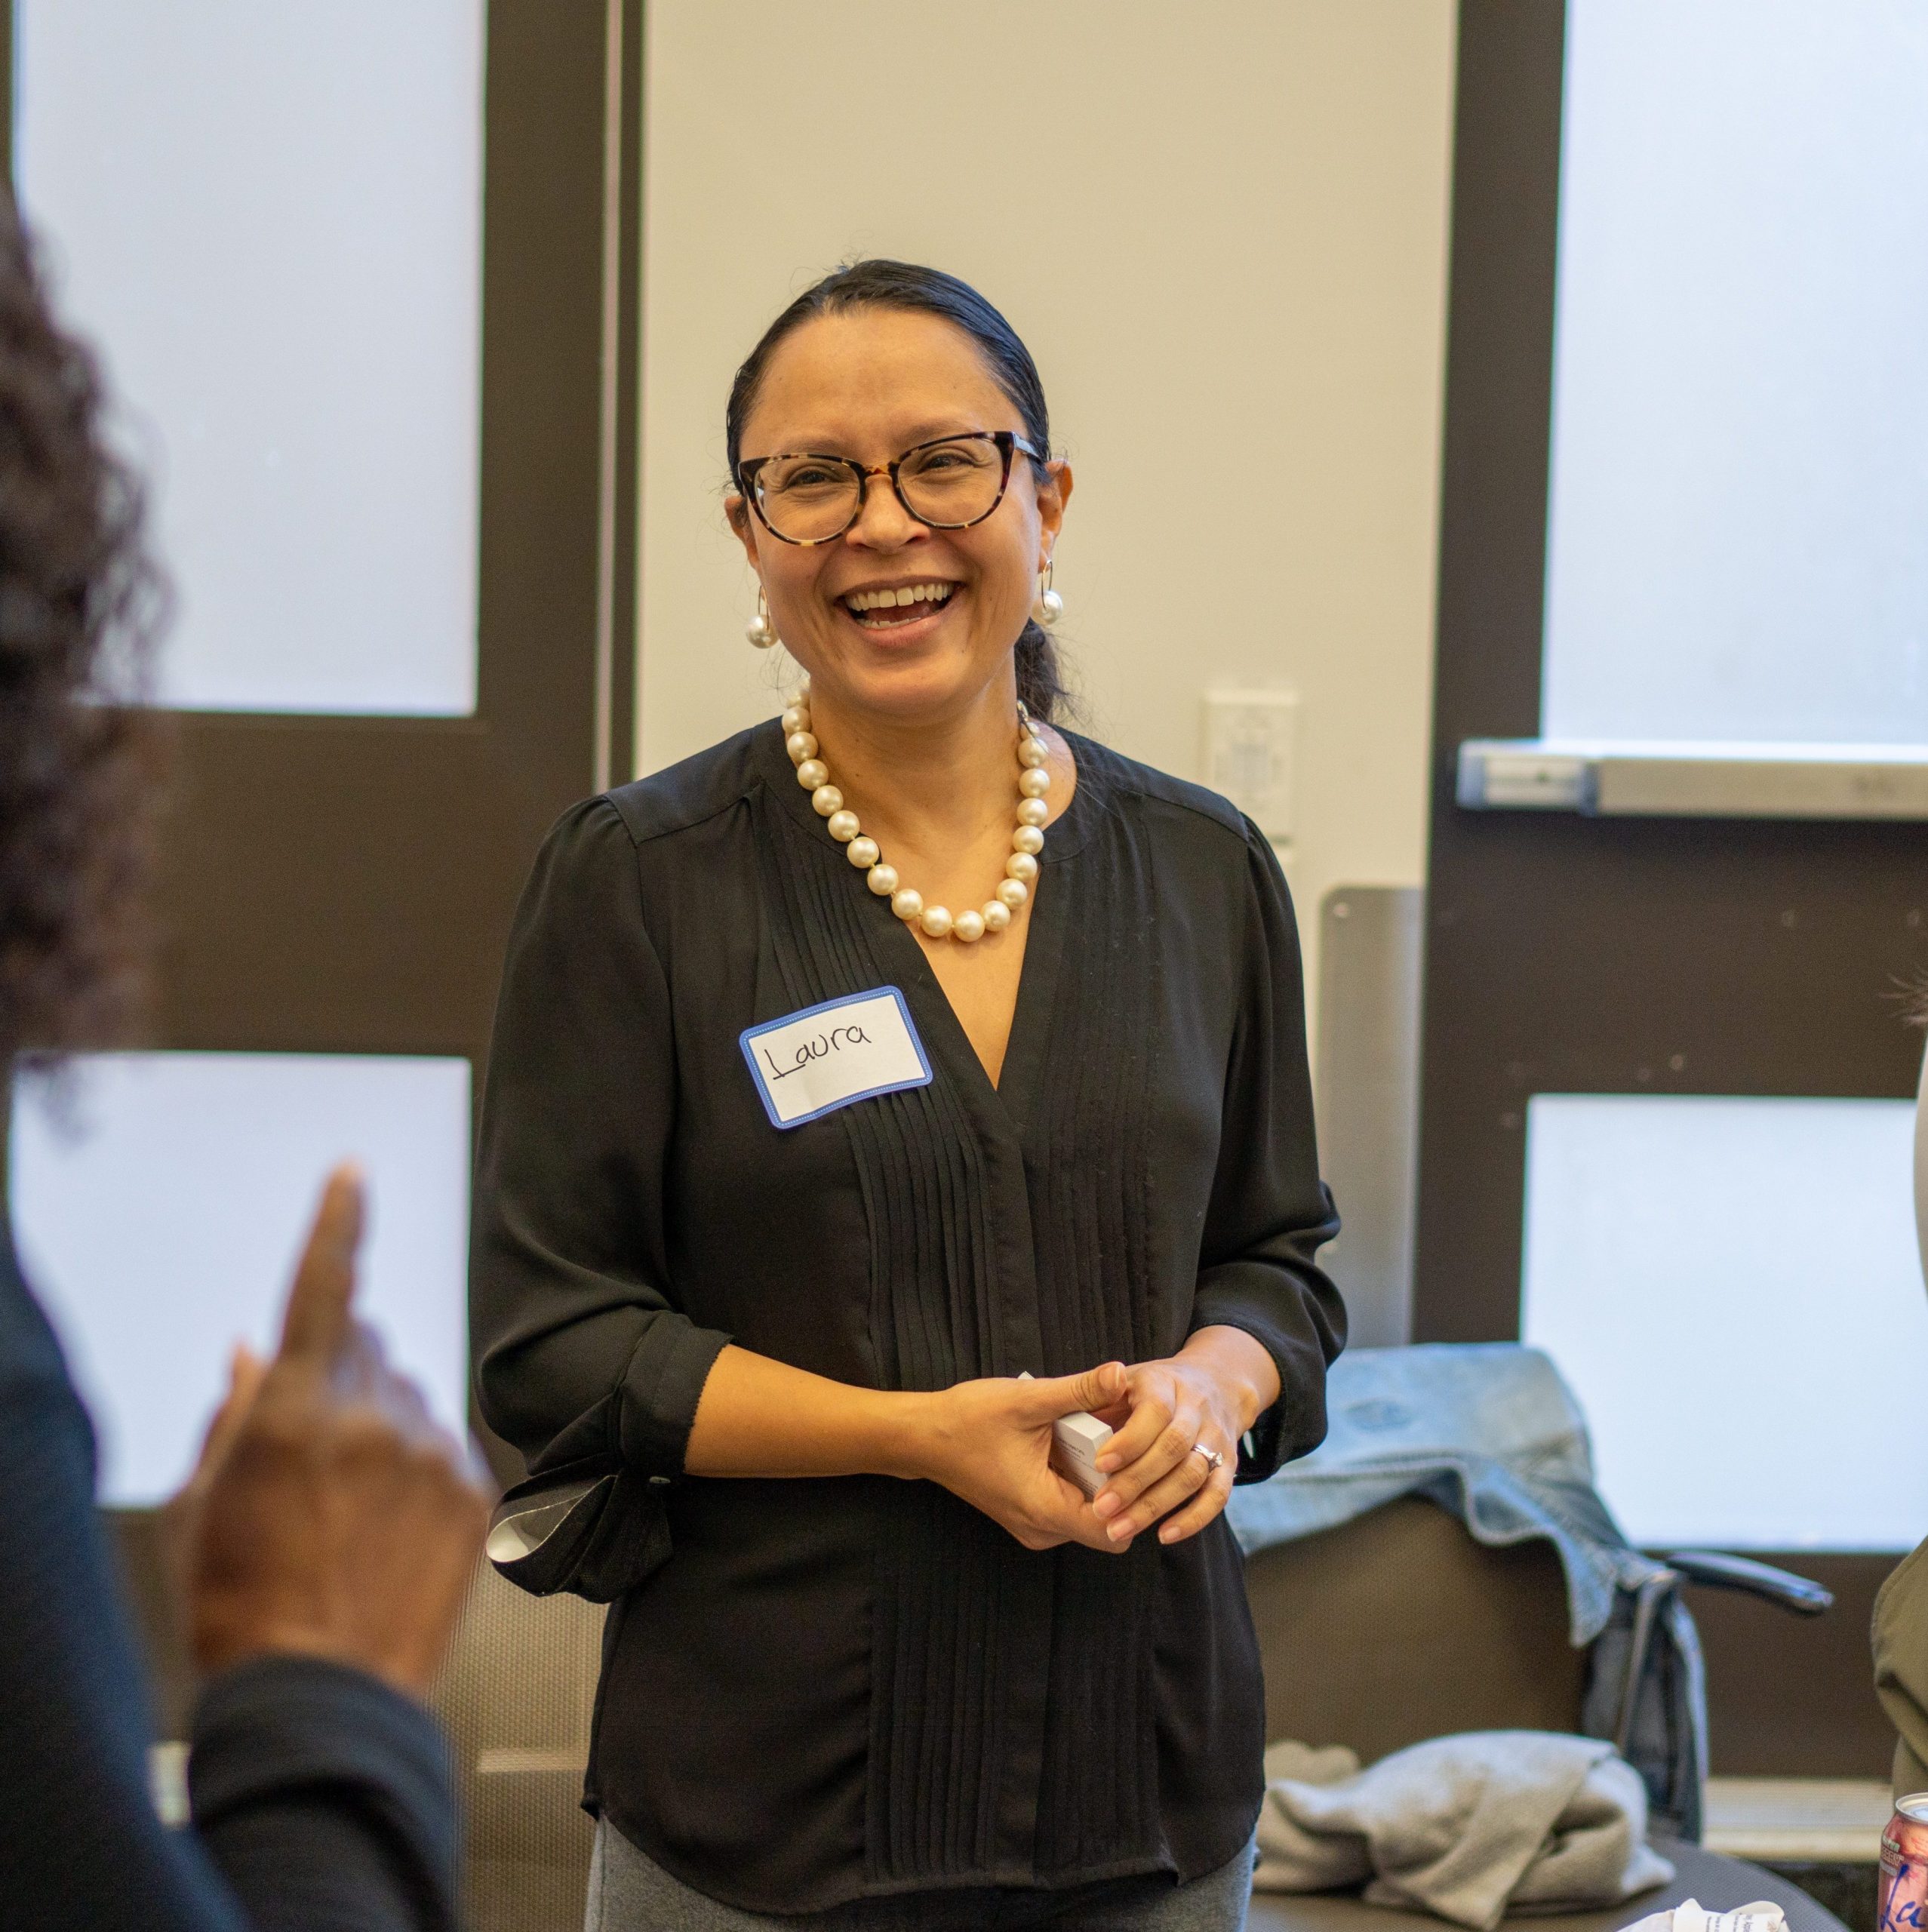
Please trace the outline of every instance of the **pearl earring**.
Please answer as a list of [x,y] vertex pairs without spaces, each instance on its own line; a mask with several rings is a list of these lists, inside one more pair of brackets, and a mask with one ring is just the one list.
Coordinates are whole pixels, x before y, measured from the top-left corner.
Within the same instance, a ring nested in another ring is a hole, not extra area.
[[757,614],[746,626],[746,634],[749,644],[759,649],[768,649],[781,641],[770,620],[767,599],[762,588],[759,586],[757,602]]
[[1064,608],[1062,596],[1052,588],[1052,564],[1048,559],[1043,570],[1039,572],[1038,593],[1031,614],[1034,620],[1048,630],[1060,620]]

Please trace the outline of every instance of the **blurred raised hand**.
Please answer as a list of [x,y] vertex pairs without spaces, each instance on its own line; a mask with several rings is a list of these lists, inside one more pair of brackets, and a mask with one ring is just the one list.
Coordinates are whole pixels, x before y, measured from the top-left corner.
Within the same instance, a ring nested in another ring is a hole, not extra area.
[[377,1335],[355,1318],[355,1263],[364,1223],[364,1189],[358,1171],[343,1166],[329,1177],[287,1302],[278,1352],[266,1364],[238,1350],[228,1395],[211,1425],[198,1467],[172,1506],[188,1632],[199,1666],[209,1673],[257,1655],[303,1654],[363,1669],[416,1697],[424,1696],[444,1656],[480,1551],[489,1504],[460,1442],[434,1422],[417,1386],[386,1363]]

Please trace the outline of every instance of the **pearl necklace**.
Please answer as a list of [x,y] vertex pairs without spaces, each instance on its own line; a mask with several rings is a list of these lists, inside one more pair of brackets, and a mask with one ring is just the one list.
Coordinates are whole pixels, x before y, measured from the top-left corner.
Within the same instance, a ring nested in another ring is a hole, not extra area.
[[807,685],[794,694],[781,719],[787,749],[801,785],[832,837],[844,845],[849,863],[865,872],[871,893],[888,900],[892,912],[906,924],[915,921],[933,939],[951,938],[967,943],[1007,928],[1014,913],[1025,905],[1038,877],[1048,809],[1044,798],[1051,785],[1047,749],[1021,701],[1018,706],[1019,798],[1011,853],[994,897],[979,910],[967,909],[955,915],[941,904],[926,906],[918,891],[901,884],[896,869],[884,862],[877,842],[863,835],[856,814],[845,808],[842,793],[832,783],[810,727]]

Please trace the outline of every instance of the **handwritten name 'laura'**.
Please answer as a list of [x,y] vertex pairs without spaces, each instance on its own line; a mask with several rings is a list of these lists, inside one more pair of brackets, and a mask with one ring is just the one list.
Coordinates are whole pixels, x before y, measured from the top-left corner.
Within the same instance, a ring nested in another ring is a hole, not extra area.
[[838,1053],[845,1047],[873,1044],[860,1024],[836,1026],[826,1033],[798,1042],[794,1050],[792,1065],[780,1069],[767,1048],[761,1051],[772,1081],[786,1078],[815,1061]]

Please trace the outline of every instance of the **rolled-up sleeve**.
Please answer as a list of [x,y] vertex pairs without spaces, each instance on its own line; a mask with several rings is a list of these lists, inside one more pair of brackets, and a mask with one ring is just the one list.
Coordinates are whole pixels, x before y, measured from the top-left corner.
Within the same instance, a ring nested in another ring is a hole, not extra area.
[[1282,1392],[1250,1432],[1240,1455],[1238,1481],[1259,1481],[1318,1445],[1325,1435],[1325,1371],[1344,1346],[1346,1317],[1338,1292],[1314,1258],[1339,1228],[1331,1197],[1319,1178],[1304,1017],[1302,969],[1290,892],[1269,842],[1247,823],[1247,879],[1238,1010],[1228,1070],[1219,1161],[1204,1233],[1192,1329],[1226,1324],[1251,1334],[1274,1358]]
[[677,1102],[668,986],[645,925],[635,848],[616,808],[601,798],[571,809],[547,838],[520,903],[507,952],[481,1114],[472,1245],[472,1326],[481,1414],[538,1469],[599,1459],[652,1476],[679,1475],[703,1382],[728,1336],[693,1324],[678,1307],[666,1260],[663,1168]]

